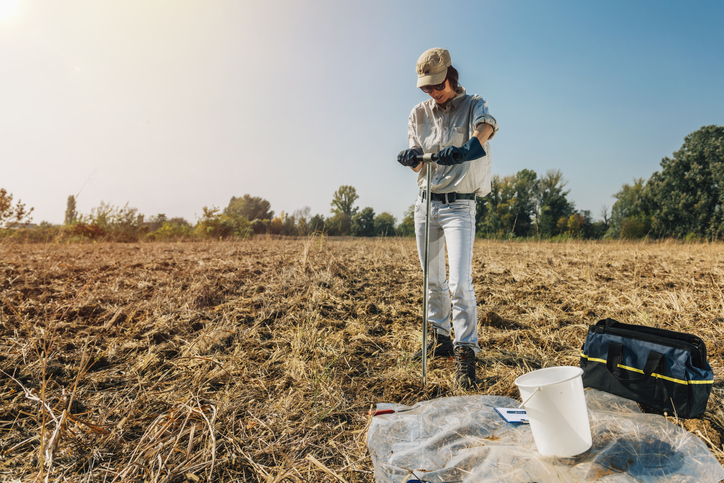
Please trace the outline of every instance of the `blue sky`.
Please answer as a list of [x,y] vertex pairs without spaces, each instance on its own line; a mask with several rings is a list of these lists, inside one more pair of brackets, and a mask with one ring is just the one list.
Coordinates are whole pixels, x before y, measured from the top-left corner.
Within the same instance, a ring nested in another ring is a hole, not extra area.
[[494,174],[505,176],[526,168],[542,174],[551,169],[561,169],[576,208],[590,210],[596,218],[623,184],[658,171],[661,159],[679,149],[686,135],[708,124],[724,125],[724,2],[624,1],[593,2],[565,1],[242,1],[130,0],[122,2],[0,0],[0,186],[35,208],[34,221],[62,222],[67,196],[78,194],[78,210],[87,214],[102,201],[121,207],[127,203],[149,217],[161,213],[195,221],[203,206],[225,207],[231,197],[246,194],[267,198],[277,214],[307,207],[327,217],[333,192],[343,184],[356,187],[359,206],[392,213],[399,221],[416,196],[415,174],[395,162],[397,152],[406,147],[406,121],[411,108],[428,97],[416,88],[415,60],[430,47],[448,48],[466,89],[485,98],[501,129],[491,144]]

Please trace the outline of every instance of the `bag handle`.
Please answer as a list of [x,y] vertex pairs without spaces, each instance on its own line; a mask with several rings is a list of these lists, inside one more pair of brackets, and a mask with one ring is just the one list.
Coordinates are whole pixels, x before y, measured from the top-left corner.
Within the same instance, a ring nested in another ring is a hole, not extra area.
[[649,351],[648,357],[643,370],[644,374],[642,376],[634,378],[622,378],[619,366],[622,359],[623,344],[616,342],[609,342],[608,349],[608,355],[606,364],[609,371],[620,383],[635,383],[647,380],[661,363],[664,356],[663,354],[653,350]]

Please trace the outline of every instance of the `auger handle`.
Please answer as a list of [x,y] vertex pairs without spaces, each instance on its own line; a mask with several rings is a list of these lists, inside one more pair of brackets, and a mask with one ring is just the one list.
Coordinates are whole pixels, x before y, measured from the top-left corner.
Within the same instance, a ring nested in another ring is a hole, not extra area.
[[420,156],[416,156],[413,158],[415,161],[424,162],[428,162],[426,163],[437,161],[438,157],[439,156],[435,153],[427,153]]

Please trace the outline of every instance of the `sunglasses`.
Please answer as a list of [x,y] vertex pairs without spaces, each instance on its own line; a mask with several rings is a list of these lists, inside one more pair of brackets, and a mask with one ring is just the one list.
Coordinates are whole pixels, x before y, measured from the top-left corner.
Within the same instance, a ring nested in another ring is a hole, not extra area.
[[423,92],[428,94],[432,92],[433,90],[437,91],[441,91],[445,89],[447,79],[441,83],[437,85],[432,85],[420,87],[420,88]]

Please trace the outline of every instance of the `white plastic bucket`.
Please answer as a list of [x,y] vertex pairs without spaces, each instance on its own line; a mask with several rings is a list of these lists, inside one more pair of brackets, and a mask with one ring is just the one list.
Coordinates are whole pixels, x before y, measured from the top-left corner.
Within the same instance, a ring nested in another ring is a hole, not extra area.
[[570,366],[561,366],[537,370],[518,377],[514,382],[519,389],[538,451],[543,456],[572,457],[588,450],[592,444],[589,420],[582,380],[583,369]]

